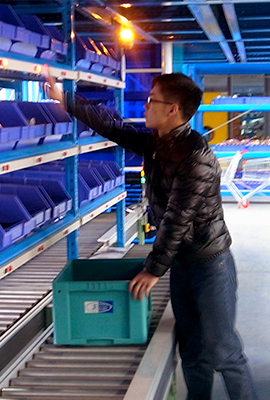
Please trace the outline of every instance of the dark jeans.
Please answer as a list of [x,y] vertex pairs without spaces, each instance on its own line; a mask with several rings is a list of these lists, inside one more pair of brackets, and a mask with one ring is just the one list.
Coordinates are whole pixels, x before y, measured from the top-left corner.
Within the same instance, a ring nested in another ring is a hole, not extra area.
[[218,371],[222,374],[230,400],[253,400],[257,398],[255,394],[252,381],[246,359],[242,352],[242,346],[234,327],[235,321],[237,280],[234,260],[229,250],[214,259],[196,266],[190,267],[181,266],[178,262],[174,263],[171,269],[171,295],[172,305],[176,321],[178,339],[184,377],[188,390],[187,400],[211,400],[211,395],[214,371]]

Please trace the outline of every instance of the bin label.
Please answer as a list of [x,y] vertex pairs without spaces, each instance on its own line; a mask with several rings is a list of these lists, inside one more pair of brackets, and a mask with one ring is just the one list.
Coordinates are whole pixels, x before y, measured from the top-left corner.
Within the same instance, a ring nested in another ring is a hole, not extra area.
[[84,304],[84,313],[90,314],[99,313],[113,313],[113,301],[85,301]]

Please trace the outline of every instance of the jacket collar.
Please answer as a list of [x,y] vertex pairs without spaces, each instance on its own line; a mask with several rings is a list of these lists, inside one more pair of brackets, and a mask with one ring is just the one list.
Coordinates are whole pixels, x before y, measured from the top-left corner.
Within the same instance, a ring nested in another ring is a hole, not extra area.
[[173,145],[174,141],[180,137],[180,136],[185,137],[189,135],[191,131],[191,127],[189,122],[186,123],[176,128],[167,134],[161,137],[159,137],[157,132],[155,132],[153,137],[154,139],[155,144],[157,148],[161,146],[168,145]]
[[191,127],[189,121],[184,124],[178,127],[172,131],[168,134],[170,137],[175,136],[173,137],[178,137],[180,135],[185,136],[185,137],[189,135],[191,131]]

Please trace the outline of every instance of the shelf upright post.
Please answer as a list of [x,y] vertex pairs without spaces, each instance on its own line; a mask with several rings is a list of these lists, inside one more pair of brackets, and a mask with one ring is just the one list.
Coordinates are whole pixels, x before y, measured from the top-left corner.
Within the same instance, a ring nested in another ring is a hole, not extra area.
[[[68,44],[67,62],[74,70],[76,57],[74,26],[74,7],[73,0],[64,0],[64,8],[62,13],[63,25],[63,31],[64,37]],[[78,191],[78,155],[76,155],[65,159],[66,185],[67,189],[73,199],[73,203],[71,212],[76,219],[79,214]],[[67,236],[67,259],[74,259],[78,258],[79,248],[79,232],[77,228]],[[63,86],[64,92],[70,91],[74,97],[77,86],[75,81],[63,80]],[[74,144],[77,144],[77,123],[75,118],[73,118],[73,138]]]
[[[125,198],[116,204],[116,214],[117,236],[117,247],[125,247],[125,228],[124,230],[125,222],[125,209],[126,207],[125,202]],[[124,94],[122,89],[115,89],[115,101],[116,107],[122,116],[123,114],[124,98]],[[125,161],[125,153],[123,148],[116,146],[116,161],[122,173],[124,173]],[[123,186],[124,189],[124,183]]]
[[[195,65],[188,65],[184,70],[183,68],[183,73],[187,75],[203,90],[203,79],[202,75],[199,75],[197,69]],[[192,118],[190,121],[191,127],[193,129],[197,131],[202,134],[203,132],[203,113],[201,112],[197,112]]]

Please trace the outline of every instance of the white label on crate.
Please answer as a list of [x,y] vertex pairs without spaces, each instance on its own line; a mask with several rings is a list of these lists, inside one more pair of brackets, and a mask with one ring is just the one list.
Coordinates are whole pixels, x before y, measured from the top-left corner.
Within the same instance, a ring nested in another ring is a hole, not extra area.
[[84,304],[84,313],[94,314],[95,313],[112,313],[113,311],[113,301],[85,301]]

